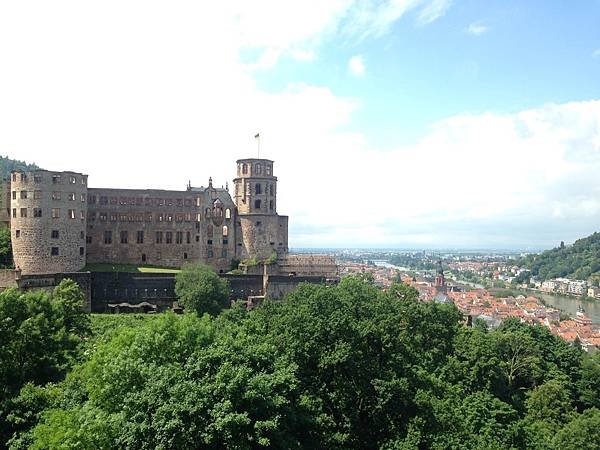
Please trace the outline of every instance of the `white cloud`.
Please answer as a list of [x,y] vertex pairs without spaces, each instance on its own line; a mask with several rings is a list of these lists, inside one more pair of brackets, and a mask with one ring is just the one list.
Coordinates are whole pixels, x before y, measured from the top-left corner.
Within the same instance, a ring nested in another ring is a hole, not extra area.
[[359,77],[364,77],[366,69],[365,67],[364,58],[360,55],[355,55],[350,58],[348,62],[348,68],[352,75]]
[[475,22],[470,24],[467,28],[467,32],[470,34],[475,35],[480,35],[488,31],[489,30],[488,26],[485,25],[479,22]]
[[449,8],[451,4],[451,0],[434,0],[425,5],[425,6],[421,11],[418,18],[420,24],[424,25],[432,22],[438,19],[444,15]]
[[[359,130],[347,131],[359,104],[355,99],[336,96],[329,88],[299,84],[274,92],[263,92],[239,57],[240,50],[256,46],[265,66],[296,50],[314,50],[306,43],[326,33],[331,21],[307,16],[308,30],[273,24],[272,33],[249,26],[249,19],[206,3],[180,2],[166,6],[150,2],[106,1],[99,5],[75,1],[50,4],[42,1],[31,7],[18,2],[0,3],[0,59],[7,70],[0,71],[0,153],[51,169],[88,172],[91,186],[182,189],[189,179],[195,185],[205,184],[211,175],[218,186],[233,178],[235,159],[255,154],[254,133],[261,132],[261,154],[276,161],[275,171],[279,179],[278,212],[290,215],[290,242],[292,246],[379,245],[480,245],[531,239],[531,243],[567,241],[597,227],[600,220],[600,100],[545,106],[512,114],[457,115],[435,124],[416,145],[378,152]],[[340,13],[325,3],[325,17],[345,13],[345,3],[339,3]],[[257,28],[271,26],[258,12],[253,12]],[[303,13],[281,13],[294,24]]]

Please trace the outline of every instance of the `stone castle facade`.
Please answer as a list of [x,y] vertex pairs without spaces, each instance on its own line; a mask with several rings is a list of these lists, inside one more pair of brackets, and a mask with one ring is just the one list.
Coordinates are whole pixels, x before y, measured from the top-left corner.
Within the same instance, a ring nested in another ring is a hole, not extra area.
[[233,197],[227,188],[215,188],[210,179],[207,187],[191,187],[178,191],[151,189],[117,189],[89,188],[87,175],[73,172],[57,172],[42,170],[27,172],[13,171],[7,186],[12,246],[15,266],[24,274],[75,272],[84,268],[87,263],[131,264],[179,267],[188,262],[204,263],[223,273],[229,271],[236,262],[247,260],[270,260],[285,258],[288,252],[288,217],[277,214],[277,178],[274,174],[273,160],[250,158],[238,160]]

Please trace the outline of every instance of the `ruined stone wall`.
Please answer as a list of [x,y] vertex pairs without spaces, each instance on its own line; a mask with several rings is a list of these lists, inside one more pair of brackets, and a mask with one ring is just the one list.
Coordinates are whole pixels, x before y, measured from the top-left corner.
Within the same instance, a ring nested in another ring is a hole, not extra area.
[[[88,263],[115,263],[179,267],[188,262],[200,262],[211,266],[220,271],[228,271],[235,253],[235,209],[229,196],[209,188],[201,191],[130,190],[120,189],[90,189],[88,221]],[[220,196],[218,207],[212,203]]]
[[87,204],[87,176],[79,173],[71,172],[54,172],[42,170],[27,172],[12,172],[11,177],[11,237],[15,267],[20,268],[23,274],[34,274],[78,271],[85,266],[85,236]]
[[338,267],[333,256],[325,255],[302,254],[300,255],[286,255],[278,260],[279,273],[283,275],[290,274],[294,274],[300,276],[316,276],[332,278],[339,276]]
[[36,274],[23,274],[17,281],[18,286],[22,291],[42,289],[50,292],[65,279],[71,279],[77,283],[84,293],[85,297],[85,302],[82,308],[87,312],[91,312],[91,290],[91,276],[90,272],[74,272],[72,273]]
[[285,255],[288,251],[288,216],[253,214],[249,215],[238,215],[238,230],[238,259],[243,260],[251,258],[255,256],[260,260],[269,259],[274,251],[279,255]]

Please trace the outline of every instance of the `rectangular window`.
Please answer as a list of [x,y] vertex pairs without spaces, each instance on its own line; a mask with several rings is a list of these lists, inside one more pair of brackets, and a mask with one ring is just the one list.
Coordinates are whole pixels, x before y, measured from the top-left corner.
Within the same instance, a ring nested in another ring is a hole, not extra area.
[[80,256],[83,256],[84,254],[84,247],[80,247]]
[[110,230],[105,230],[104,233],[104,244],[112,244],[112,231]]
[[186,232],[186,243],[189,244],[191,243],[191,232],[187,231],[189,232]]
[[42,216],[42,209],[40,208],[34,208],[33,211],[33,217],[36,218],[41,218]]
[[13,173],[12,176],[12,181],[15,182],[17,181],[17,177],[16,173]]
[[69,177],[69,181],[71,184],[75,184],[77,180],[76,181],[76,177],[72,176]]
[[27,217],[27,208],[21,208],[20,211],[20,217],[25,218]]
[[59,192],[53,192],[52,195],[52,200],[60,200],[61,198],[61,193]]
[[105,212],[100,212],[99,215],[99,220],[102,221],[106,221],[107,219],[107,213]]
[[176,244],[182,244],[183,242],[183,232],[178,231],[177,233],[176,231]]
[[16,238],[20,238],[21,232],[20,230],[15,230],[15,236]]
[[85,211],[81,210],[80,213],[80,218],[81,220],[85,220]]
[[144,231],[142,230],[138,230],[137,233],[137,243],[139,244],[143,244],[144,242]]
[[171,221],[173,221],[173,215],[172,213],[168,213],[166,216],[166,220],[170,222]]
[[58,239],[59,237],[59,230],[52,230],[51,233],[51,238],[54,239]]
[[86,236],[86,242],[87,244],[91,244],[92,242],[92,236]]
[[163,221],[163,214],[161,213],[159,214],[158,215],[158,221],[161,222]]
[[118,217],[119,216],[115,213],[111,213],[110,216],[110,221],[115,222],[117,221]]
[[55,184],[60,184],[61,182],[61,175],[55,174],[53,175],[52,176],[52,183]]
[[59,254],[59,247],[51,247],[51,256],[58,256]]
[[42,199],[42,191],[37,190],[35,191],[34,192],[34,199]]
[[52,208],[52,218],[60,218],[60,209],[58,208]]
[[21,177],[21,182],[27,182],[27,175],[25,173],[21,173],[20,179]]
[[12,191],[12,199],[15,200],[17,199],[17,191]]
[[156,233],[156,243],[158,244],[162,244],[163,240],[163,232],[159,231],[158,231]]
[[223,245],[227,245],[228,244],[228,240],[227,238],[223,238]]
[[70,201],[74,201],[76,196],[76,194],[74,193],[69,193],[68,196],[68,200]]
[[168,232],[164,233],[166,234],[165,238],[166,244],[172,244],[172,232]]
[[26,191],[21,191],[20,194],[20,198],[23,199],[27,199],[28,197],[28,192]]
[[12,217],[15,218],[17,217],[17,209],[15,208],[13,208],[12,213]]
[[68,218],[73,219],[77,218],[76,217],[76,213],[75,209],[68,209]]
[[213,243],[212,239],[208,239],[210,240],[207,240],[207,245],[212,245]]
[[121,244],[127,244],[128,242],[128,232],[125,230],[124,230],[120,232],[120,238]]

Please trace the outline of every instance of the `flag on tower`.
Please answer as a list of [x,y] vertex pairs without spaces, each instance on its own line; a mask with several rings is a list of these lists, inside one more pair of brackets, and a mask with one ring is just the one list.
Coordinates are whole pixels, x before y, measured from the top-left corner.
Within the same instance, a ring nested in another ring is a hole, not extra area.
[[259,133],[258,133],[254,136],[257,140],[260,136]]

